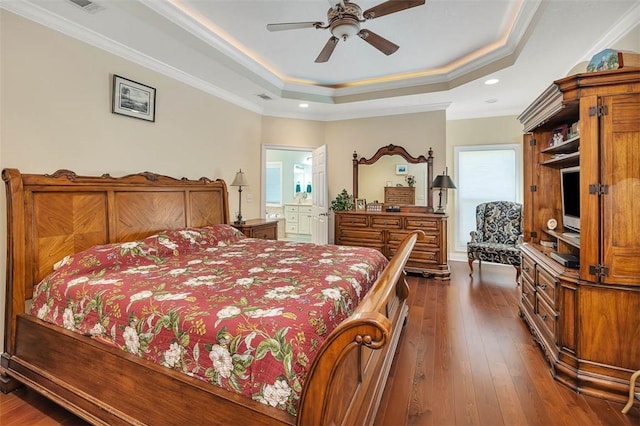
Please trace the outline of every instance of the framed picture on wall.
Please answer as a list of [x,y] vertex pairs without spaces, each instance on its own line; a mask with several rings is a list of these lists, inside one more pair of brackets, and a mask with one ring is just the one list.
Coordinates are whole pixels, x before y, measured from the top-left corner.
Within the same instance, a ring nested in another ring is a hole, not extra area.
[[112,108],[113,113],[149,121],[155,122],[155,106],[156,92],[155,88],[130,80],[114,74],[113,79]]
[[395,170],[396,175],[406,175],[408,170],[408,168],[407,164],[396,164],[396,172]]

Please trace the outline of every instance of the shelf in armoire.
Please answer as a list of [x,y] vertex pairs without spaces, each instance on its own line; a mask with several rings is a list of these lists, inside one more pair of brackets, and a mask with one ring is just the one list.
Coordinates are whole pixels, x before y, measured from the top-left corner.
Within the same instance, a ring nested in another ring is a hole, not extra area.
[[569,154],[561,154],[560,156],[549,159],[540,163],[541,165],[550,167],[559,168],[574,166],[579,165],[579,160],[580,152],[574,152]]
[[579,148],[579,143],[580,137],[579,135],[572,138],[550,147],[541,150],[540,152],[546,154],[561,154],[559,153],[565,154],[574,153],[578,152]]
[[567,236],[562,233],[547,229],[543,229],[543,232],[574,247],[580,249],[580,239],[573,236]]

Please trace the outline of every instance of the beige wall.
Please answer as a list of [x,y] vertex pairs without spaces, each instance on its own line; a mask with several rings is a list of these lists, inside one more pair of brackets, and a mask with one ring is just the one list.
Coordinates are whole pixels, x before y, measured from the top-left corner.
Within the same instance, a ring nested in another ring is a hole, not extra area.
[[369,159],[380,147],[392,144],[402,146],[413,156],[427,155],[429,148],[433,148],[434,154],[434,171],[445,166],[446,132],[445,111],[436,111],[411,114],[337,121],[327,123],[326,138],[329,142],[329,156],[330,166],[329,183],[330,195],[332,199],[343,187],[352,193],[352,166],[353,152],[356,151],[358,158],[364,157]]
[[[142,171],[150,171],[175,177],[198,178],[202,176],[232,180],[238,168],[245,170],[251,183],[260,181],[261,116],[221,100],[205,93],[0,9],[0,168],[17,168],[26,173],[49,173],[63,167],[81,174],[97,175],[107,172],[114,177]],[[114,73],[157,88],[156,123],[111,114],[111,78]],[[6,269],[6,201],[4,195],[0,199],[0,281],[0,299],[4,301]],[[243,214],[249,218],[259,215],[259,190],[252,204],[243,199]],[[230,206],[237,205],[237,192],[230,190]],[[0,318],[4,319],[4,303],[0,303]]]
[[634,27],[634,28],[613,44],[613,48],[625,51],[636,52],[640,52],[640,23]]
[[292,119],[264,116],[262,119],[262,143],[268,145],[273,145],[315,148],[327,143],[325,139],[325,122],[309,120]]
[[[447,140],[446,155],[449,173],[455,181],[456,171],[454,167],[454,147],[459,146],[510,144],[522,144],[522,126],[515,115],[498,117],[464,120],[446,121]],[[460,260],[467,256],[461,252],[452,254],[455,239],[454,232],[454,217],[450,217],[448,230],[450,258]],[[455,194],[450,193],[447,208],[449,212],[455,212]],[[522,158],[518,159],[522,162]]]
[[262,138],[264,144],[289,146],[316,147],[326,144],[328,148],[328,167],[330,171],[328,175],[329,196],[332,200],[344,187],[352,193],[352,161],[354,149],[359,157],[371,157],[380,147],[392,144],[403,146],[412,156],[427,155],[429,147],[433,147],[435,159],[436,170],[444,166],[445,138],[445,111],[435,112],[324,122],[267,117],[263,117]]
[[523,125],[518,121],[516,116],[503,116],[497,117],[463,120],[447,121],[446,126],[446,132],[447,144],[446,151],[447,165],[452,175],[453,173],[453,147],[458,146],[485,145],[498,144],[522,144]]
[[[256,169],[259,163],[254,150],[260,145],[261,117],[181,83],[7,12],[2,11],[2,140],[2,166],[19,168],[25,172],[45,172],[64,167],[80,173],[99,173],[108,171],[114,175],[146,170],[177,176],[196,178],[204,175],[231,179],[238,168]],[[156,123],[152,123],[111,113],[111,78],[114,73],[155,87],[157,91]],[[220,148],[233,146],[233,153],[224,154]]]

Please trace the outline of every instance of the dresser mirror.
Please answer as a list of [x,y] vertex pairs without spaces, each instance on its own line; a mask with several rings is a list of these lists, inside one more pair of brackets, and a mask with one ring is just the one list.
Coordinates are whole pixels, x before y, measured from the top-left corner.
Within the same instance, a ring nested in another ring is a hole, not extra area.
[[427,157],[423,156],[413,157],[403,147],[390,144],[381,148],[370,158],[358,158],[357,153],[353,152],[353,190],[354,198],[365,199],[369,204],[376,201],[383,203],[385,199],[385,187],[410,187],[407,177],[411,176],[415,178],[414,186],[416,195],[412,195],[413,203],[409,202],[405,203],[420,206],[427,206],[427,212],[433,212],[433,200],[431,184],[433,180],[433,151],[429,149]]

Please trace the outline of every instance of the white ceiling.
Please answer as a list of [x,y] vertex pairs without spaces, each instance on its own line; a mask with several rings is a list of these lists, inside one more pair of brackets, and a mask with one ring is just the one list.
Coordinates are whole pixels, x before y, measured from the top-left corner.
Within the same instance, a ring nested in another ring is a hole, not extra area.
[[[316,21],[327,22],[326,14],[331,4],[326,0],[279,1],[275,0],[96,0],[92,2],[102,9],[90,14],[67,0],[0,0],[1,7],[180,80],[260,114],[321,120],[329,120],[446,109],[448,120],[518,114],[554,80],[565,76],[573,67],[636,29],[640,20],[640,2],[633,0],[429,0],[423,5],[368,21],[360,25],[401,46],[396,53],[386,56],[359,38],[340,41],[328,63],[318,64],[314,60],[330,36],[329,30],[312,28],[275,32],[266,31],[269,23]],[[356,0],[364,11],[383,1]],[[483,84],[491,76],[501,81],[491,86]],[[256,95],[267,95],[273,100],[264,100]],[[304,109],[298,107],[302,101],[310,105]]]

